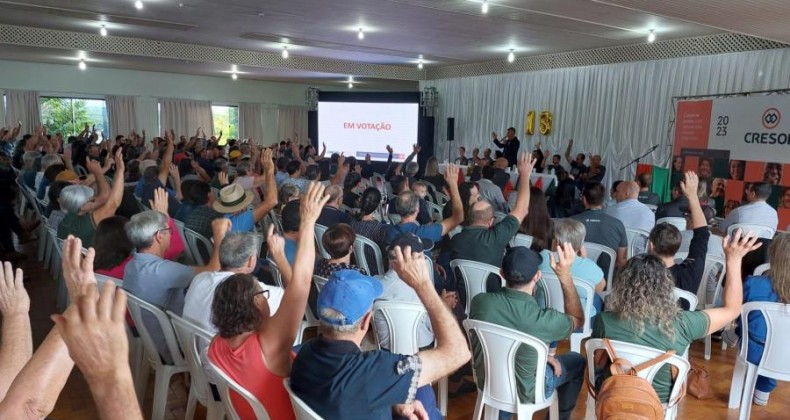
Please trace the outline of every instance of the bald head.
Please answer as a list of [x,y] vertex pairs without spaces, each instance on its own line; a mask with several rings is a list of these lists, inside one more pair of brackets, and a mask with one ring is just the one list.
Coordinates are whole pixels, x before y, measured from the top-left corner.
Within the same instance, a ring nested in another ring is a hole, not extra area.
[[339,206],[343,195],[343,191],[341,187],[337,185],[331,185],[325,189],[324,194],[330,196],[329,200],[327,204],[330,204],[334,206]]
[[479,200],[473,204],[470,208],[469,212],[470,224],[477,226],[489,226],[494,216],[494,212],[493,208],[491,204],[484,200]]
[[494,167],[498,169],[506,169],[508,166],[508,161],[506,158],[502,157],[503,158],[497,158],[495,162]]
[[639,194],[640,189],[638,184],[634,181],[622,181],[617,187],[617,193],[616,198],[618,202],[628,199],[637,199]]

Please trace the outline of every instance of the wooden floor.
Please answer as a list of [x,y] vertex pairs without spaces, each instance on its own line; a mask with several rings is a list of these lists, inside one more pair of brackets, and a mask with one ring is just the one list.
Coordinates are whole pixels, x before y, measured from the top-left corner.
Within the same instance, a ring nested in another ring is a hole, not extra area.
[[[688,395],[681,404],[679,414],[679,419],[738,419],[738,410],[727,410],[727,403],[732,371],[736,350],[732,349],[723,352],[715,341],[711,361],[703,360],[704,345],[701,341],[693,344],[690,354],[692,360],[705,366],[711,374],[714,391],[716,395],[712,400],[698,400]],[[31,297],[31,317],[34,343],[37,347],[53,325],[49,317],[55,309],[56,287],[48,272],[36,261],[34,245],[27,245],[25,249],[28,259],[21,264],[25,274],[25,285]],[[75,369],[49,418],[56,420],[83,420],[98,419],[89,390],[79,371]],[[790,419],[790,385],[781,382],[778,387],[771,395],[769,404],[765,407],[753,406],[752,419]],[[184,375],[179,375],[171,382],[167,414],[167,419],[184,419],[187,393]],[[470,419],[473,415],[476,393],[471,393],[449,400],[448,420]],[[582,390],[573,416],[574,420],[584,418],[586,390]],[[153,375],[151,375],[143,411],[146,418],[150,417],[153,387]],[[201,419],[205,418],[205,409],[198,405],[196,418]],[[544,418],[546,413],[537,413],[536,418]]]

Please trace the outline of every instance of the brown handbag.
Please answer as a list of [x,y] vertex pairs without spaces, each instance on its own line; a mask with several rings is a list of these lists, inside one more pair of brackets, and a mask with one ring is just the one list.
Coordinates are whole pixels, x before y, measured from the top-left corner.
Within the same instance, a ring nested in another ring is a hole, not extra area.
[[687,393],[698,399],[710,399],[714,397],[714,394],[711,388],[710,373],[702,366],[693,362],[692,361],[687,381]]

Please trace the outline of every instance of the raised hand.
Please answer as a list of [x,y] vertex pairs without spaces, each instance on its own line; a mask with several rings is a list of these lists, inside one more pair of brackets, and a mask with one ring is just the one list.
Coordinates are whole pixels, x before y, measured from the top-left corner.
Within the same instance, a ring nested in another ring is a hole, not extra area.
[[519,158],[517,164],[519,174],[531,174],[535,165],[537,161],[532,155],[531,153],[523,153]]
[[272,149],[266,147],[261,154],[261,164],[264,170],[268,172],[273,171],[274,167],[273,158],[272,160],[273,153]]
[[20,267],[14,270],[10,262],[4,262],[0,268],[0,314],[2,314],[4,319],[8,319],[16,315],[22,315],[27,316],[30,308],[30,300],[23,284],[23,271]]
[[123,159],[122,148],[119,147],[116,151],[114,156],[115,168],[115,176],[119,176],[123,178],[125,170],[125,164]]
[[402,280],[411,287],[416,290],[421,287],[428,286],[433,287],[430,279],[424,253],[411,252],[411,247],[408,246],[403,249],[397,246],[393,249],[390,261],[390,265],[397,273]]
[[214,243],[221,243],[222,240],[227,232],[231,231],[232,227],[232,220],[222,217],[213,220],[211,224]]
[[413,143],[413,151],[414,153],[418,153],[421,149],[421,147],[420,145],[415,143],[414,145]]
[[497,140],[498,138],[498,136],[496,132],[492,132],[491,135],[491,136],[493,140]]
[[96,160],[89,158],[87,158],[85,164],[86,168],[89,172],[90,173],[95,175],[98,174],[102,174],[103,170],[99,162]]
[[386,145],[386,149],[389,154],[393,154],[393,149],[390,145]]
[[229,183],[228,175],[226,172],[222,171],[218,173],[218,180],[221,187],[227,186]]
[[126,302],[126,295],[121,289],[117,289],[112,280],[105,283],[100,297],[96,286],[85,289],[85,294],[77,297],[72,303],[78,310],[70,310],[61,315],[53,315],[52,318],[62,338],[69,350],[69,354],[89,383],[97,383],[109,380],[118,380],[119,374],[126,380],[131,380],[128,362],[128,341],[125,328]]
[[697,196],[697,192],[699,183],[699,179],[697,174],[693,171],[687,171],[685,174],[684,180],[681,181],[680,186],[682,191],[686,197]]
[[742,259],[746,254],[759,248],[762,244],[754,234],[753,232],[747,232],[745,235],[739,227],[730,235],[725,236],[723,240],[723,248],[727,260],[737,259],[738,260]]
[[272,255],[284,255],[284,248],[285,244],[284,240],[282,236],[274,232],[274,223],[268,227],[266,240],[269,251]]
[[166,190],[163,188],[157,188],[153,194],[153,199],[149,201],[151,209],[158,211],[168,217],[168,198]]
[[63,270],[63,274],[72,303],[78,300],[76,299],[84,295],[91,289],[95,290],[96,284],[96,280],[93,269],[93,264],[95,253],[93,248],[88,249],[85,257],[83,258],[81,253],[82,249],[82,243],[80,239],[73,236],[69,235],[63,244],[62,266]]
[[301,225],[306,226],[315,223],[321,212],[324,206],[329,200],[330,196],[324,194],[325,187],[321,184],[316,182],[310,182],[308,189],[300,201],[300,211]]
[[445,180],[448,184],[457,184],[458,180],[458,174],[459,168],[455,163],[451,163],[446,165],[444,174]]
[[558,258],[555,260],[554,253],[550,254],[550,265],[552,269],[561,280],[564,278],[571,279],[571,268],[575,258],[575,254],[572,245],[568,242],[562,244],[558,244],[557,249]]
[[170,176],[172,176],[175,180],[179,180],[180,178],[180,174],[178,168],[175,164],[171,164],[168,170]]
[[346,159],[343,152],[342,151],[339,157],[337,162],[338,168],[342,168],[343,167],[346,160]]

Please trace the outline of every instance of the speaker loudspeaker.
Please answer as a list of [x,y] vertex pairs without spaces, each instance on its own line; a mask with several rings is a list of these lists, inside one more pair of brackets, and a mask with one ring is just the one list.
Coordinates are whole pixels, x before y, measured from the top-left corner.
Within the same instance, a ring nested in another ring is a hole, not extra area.
[[454,141],[455,133],[455,127],[454,118],[452,117],[448,117],[447,120],[447,127],[446,131],[447,135],[447,140],[451,142]]

